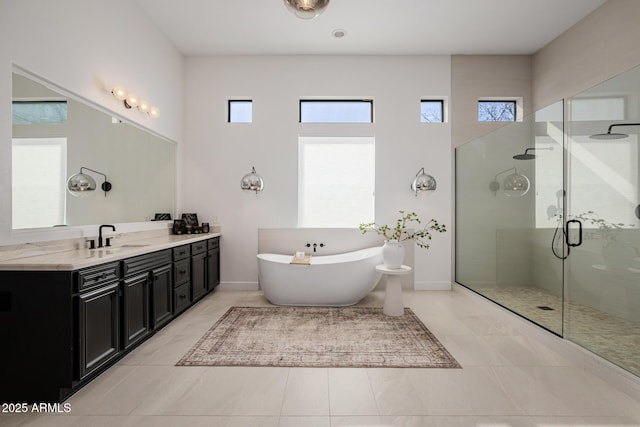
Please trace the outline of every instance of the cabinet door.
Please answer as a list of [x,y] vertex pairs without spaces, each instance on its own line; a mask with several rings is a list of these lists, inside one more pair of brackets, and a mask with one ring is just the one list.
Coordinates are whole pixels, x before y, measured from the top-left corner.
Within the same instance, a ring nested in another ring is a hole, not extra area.
[[149,307],[150,302],[149,293],[150,285],[149,274],[147,273],[125,279],[123,289],[123,347],[126,348],[148,335],[152,330],[150,322]]
[[209,291],[213,290],[220,282],[220,252],[219,247],[215,249],[211,249],[208,251],[207,262],[207,286]]
[[152,283],[152,316],[154,330],[168,322],[171,318],[173,313],[172,306],[173,289],[172,272],[171,264],[156,268],[151,271]]
[[191,263],[191,270],[192,296],[194,301],[202,297],[207,292],[206,269],[206,257],[208,253],[205,252],[192,256]]
[[79,317],[79,347],[80,377],[82,378],[107,363],[118,355],[119,349],[119,302],[118,294],[119,282],[114,282],[108,285],[84,294],[80,294],[78,299],[79,303],[78,311]]

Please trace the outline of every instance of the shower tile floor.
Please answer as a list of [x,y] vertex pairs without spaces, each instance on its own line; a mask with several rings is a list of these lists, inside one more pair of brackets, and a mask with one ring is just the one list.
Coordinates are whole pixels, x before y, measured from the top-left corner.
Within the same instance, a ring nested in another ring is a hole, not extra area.
[[[640,325],[611,315],[588,306],[569,301],[565,307],[565,336],[572,341],[610,361],[640,376]],[[514,287],[484,287],[475,289],[480,293],[517,313],[558,334],[562,335],[562,299],[538,288]],[[539,307],[548,307],[552,310],[543,309]]]
[[[523,335],[516,322],[501,309],[463,290],[451,291],[404,292],[404,301],[446,347],[461,365],[463,369],[366,368],[176,367],[174,363],[232,306],[260,306],[268,304],[260,292],[219,291],[209,295],[70,398],[71,412],[55,414],[0,414],[0,427],[37,426],[145,427],[202,426],[253,427],[406,426],[411,427],[434,426],[532,427],[537,426],[640,426],[640,392],[627,390],[628,394],[583,369],[581,364],[532,335]],[[385,293],[375,291],[360,304],[381,307]]]

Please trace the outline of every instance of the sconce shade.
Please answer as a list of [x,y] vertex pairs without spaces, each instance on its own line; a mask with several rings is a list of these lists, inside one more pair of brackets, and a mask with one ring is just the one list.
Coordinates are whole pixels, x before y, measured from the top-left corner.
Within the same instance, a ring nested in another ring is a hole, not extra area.
[[304,19],[312,19],[321,14],[327,6],[329,4],[329,0],[283,0],[286,7],[299,18]]
[[145,100],[141,100],[138,105],[139,112],[140,111],[146,113],[148,113],[150,108],[150,106],[149,102]]
[[123,101],[125,100],[127,96],[127,92],[125,88],[120,86],[116,86],[112,91],[113,96],[118,100]]
[[519,174],[515,171],[514,173],[506,177],[503,182],[503,194],[508,197],[521,197],[527,194],[530,188],[530,182],[528,178],[524,175]]
[[85,197],[91,195],[96,188],[96,183],[94,179],[89,175],[82,173],[77,174],[73,175],[68,179],[67,184],[68,191],[73,195],[77,197]]
[[[489,185],[490,190],[496,195],[498,191],[502,187],[502,192],[506,197],[517,198],[522,197],[527,194],[530,188],[530,180],[524,175],[518,173],[516,168],[512,167],[496,174],[494,180]],[[499,176],[508,172],[514,172],[505,177],[501,185],[498,180]]]
[[133,94],[129,94],[124,101],[125,107],[129,109],[133,107],[134,107],[138,106],[139,102],[139,98],[135,95]]
[[107,192],[111,190],[112,184],[107,181],[106,175],[85,167],[81,167],[80,172],[70,177],[67,181],[67,188],[69,193],[77,197],[85,197],[91,195],[96,189],[96,183],[93,177],[83,172],[85,169],[100,175],[104,176],[104,181],[101,185],[101,189],[105,192],[105,198]]
[[436,180],[430,175],[425,173],[423,168],[421,168],[416,175],[416,176],[411,185],[411,188],[414,192],[416,197],[420,194],[426,194],[432,192],[436,190],[437,186]]
[[253,166],[251,173],[244,175],[241,180],[241,189],[246,192],[250,193],[254,191],[257,196],[257,193],[263,191],[264,187],[264,182],[261,176],[257,174]]

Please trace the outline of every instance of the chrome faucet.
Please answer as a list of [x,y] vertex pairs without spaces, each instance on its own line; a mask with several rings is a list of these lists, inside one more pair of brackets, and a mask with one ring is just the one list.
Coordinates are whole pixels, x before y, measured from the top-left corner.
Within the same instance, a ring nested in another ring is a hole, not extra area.
[[[110,228],[114,231],[116,231],[116,229],[114,225],[100,225],[99,228],[98,249],[103,247],[103,241],[102,232],[103,228]],[[110,246],[110,240],[108,237],[107,241],[107,245],[105,246]]]

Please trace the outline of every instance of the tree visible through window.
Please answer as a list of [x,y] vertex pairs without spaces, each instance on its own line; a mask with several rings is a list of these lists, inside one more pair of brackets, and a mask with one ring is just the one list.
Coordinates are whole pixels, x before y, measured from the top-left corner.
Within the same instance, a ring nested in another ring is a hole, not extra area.
[[507,100],[503,101],[478,101],[478,122],[511,122],[516,120],[516,101]]
[[444,102],[441,100],[421,100],[421,110],[420,121],[424,123],[434,123],[443,122]]

